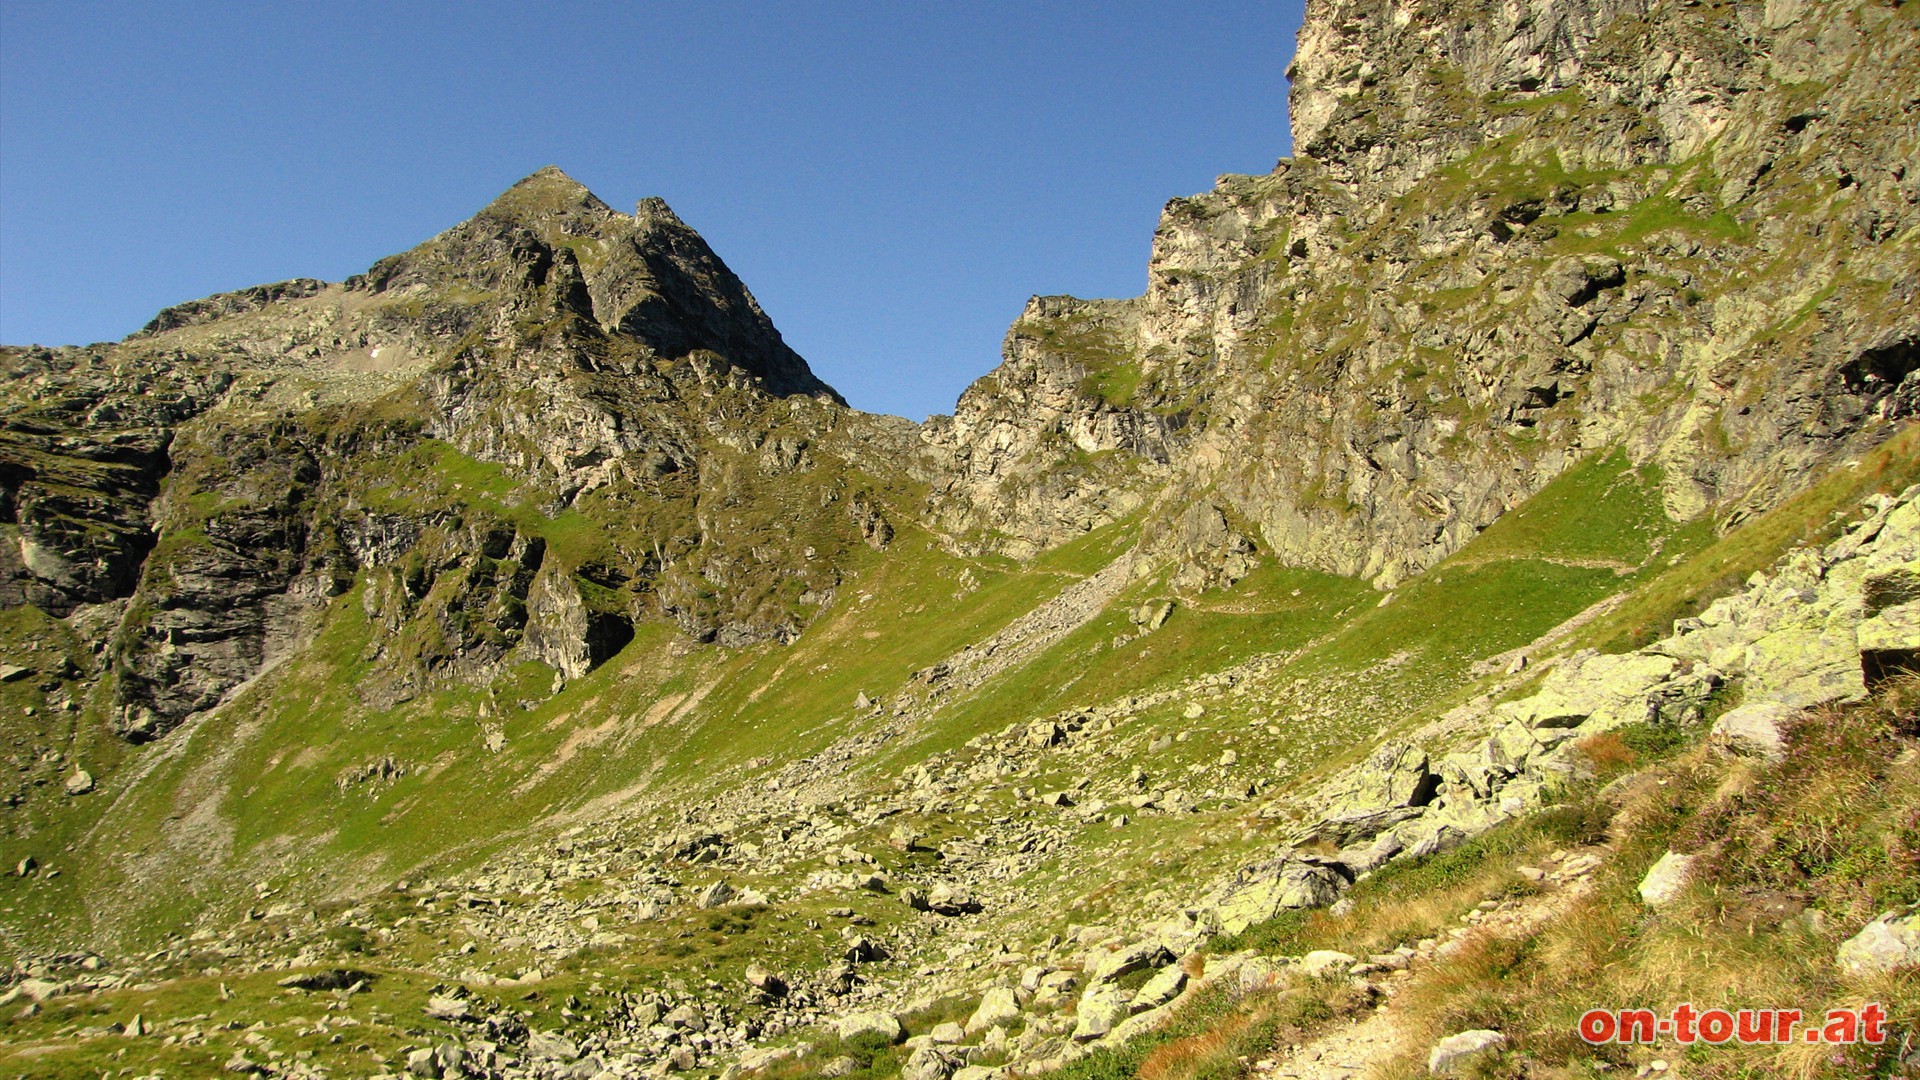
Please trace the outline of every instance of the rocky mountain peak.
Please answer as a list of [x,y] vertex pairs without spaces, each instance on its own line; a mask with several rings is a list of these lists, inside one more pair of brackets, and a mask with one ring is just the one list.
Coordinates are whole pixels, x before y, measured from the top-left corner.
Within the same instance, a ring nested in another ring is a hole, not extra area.
[[476,217],[515,222],[551,235],[583,235],[617,214],[588,189],[555,165],[547,165],[517,182],[490,203]]
[[670,225],[684,227],[684,222],[677,216],[664,199],[658,196],[647,196],[636,205],[635,217],[643,221],[657,220]]

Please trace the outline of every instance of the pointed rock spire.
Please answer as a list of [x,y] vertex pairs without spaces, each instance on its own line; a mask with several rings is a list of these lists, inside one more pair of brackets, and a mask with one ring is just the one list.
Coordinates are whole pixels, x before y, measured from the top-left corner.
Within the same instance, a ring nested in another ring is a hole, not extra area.
[[588,189],[555,165],[547,165],[515,183],[481,211],[481,215],[503,217],[529,224],[556,219],[570,219],[585,216],[598,218],[612,215],[611,208]]

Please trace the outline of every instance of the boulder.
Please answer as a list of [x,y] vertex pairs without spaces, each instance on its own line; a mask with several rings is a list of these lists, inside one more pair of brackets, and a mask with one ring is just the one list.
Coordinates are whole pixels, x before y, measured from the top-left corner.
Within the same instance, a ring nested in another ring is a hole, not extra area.
[[95,786],[94,778],[85,769],[80,769],[66,779],[64,785],[66,793],[71,796],[76,796],[88,793],[94,790]]
[[28,978],[22,980],[4,995],[0,997],[0,1005],[8,1004],[22,997],[36,1003],[42,1002],[69,992],[72,988],[66,983],[36,978]]
[[1329,793],[1325,816],[1331,818],[1370,813],[1384,809],[1422,806],[1431,801],[1440,779],[1430,771],[1428,755],[1422,750],[1402,742],[1388,742],[1375,751],[1367,761],[1356,767]]
[[1294,846],[1303,846],[1321,840],[1344,847],[1364,841],[1376,836],[1396,825],[1426,813],[1426,806],[1416,807],[1389,807],[1325,817],[1304,832],[1292,838]]
[[1489,770],[1503,776],[1509,776],[1519,772],[1530,757],[1540,748],[1540,744],[1534,737],[1532,729],[1518,719],[1505,724],[1491,735],[1483,748],[1483,756]]
[[1129,974],[1168,963],[1173,959],[1171,952],[1157,940],[1141,942],[1102,956],[1090,967],[1089,984],[1098,984],[1119,979]]
[[924,1046],[913,1051],[901,1068],[899,1075],[902,1080],[948,1080],[962,1062],[945,1052],[930,1046]]
[[1136,991],[1129,1004],[1130,1011],[1136,1014],[1160,1007],[1173,1000],[1183,989],[1188,979],[1187,972],[1176,962],[1165,966]]
[[1020,1007],[1013,990],[1002,987],[988,989],[979,1005],[966,1023],[965,1030],[968,1035],[973,1035],[993,1027],[1009,1024],[1020,1016]]
[[1130,993],[1113,982],[1092,984],[1081,996],[1076,1012],[1076,1023],[1071,1036],[1076,1042],[1086,1042],[1105,1036],[1130,1015]]
[[1656,909],[1666,907],[1679,898],[1686,883],[1696,856],[1667,851],[1649,870],[1638,887],[1639,894],[1646,905]]
[[1342,974],[1358,962],[1356,956],[1333,950],[1315,950],[1307,953],[1301,959],[1300,966],[1303,973],[1315,977]]
[[935,886],[926,899],[928,909],[938,914],[950,917],[981,912],[982,905],[968,892],[963,889],[946,885]]
[[771,970],[756,962],[748,965],[744,973],[744,977],[748,984],[768,997],[777,998],[787,994],[789,987],[785,979]]
[[580,1048],[575,1042],[555,1032],[534,1031],[528,1035],[526,1055],[535,1060],[564,1061],[572,1061],[580,1057]]
[[701,909],[708,909],[720,907],[728,903],[734,897],[734,890],[725,880],[714,882],[701,892],[696,901],[696,906]]
[[1778,702],[1763,702],[1737,707],[1714,721],[1709,738],[1710,745],[1724,753],[1754,757],[1769,761],[1779,761],[1785,754],[1782,727],[1799,712],[1792,707]]
[[473,1015],[469,1003],[464,999],[437,995],[429,998],[424,1010],[425,1014],[430,1018],[447,1021],[462,1021],[472,1019]]
[[276,984],[282,987],[310,991],[328,991],[349,989],[358,984],[372,981],[376,976],[367,972],[349,969],[324,969],[317,971],[300,973],[283,978]]
[[956,1022],[948,1021],[936,1025],[929,1034],[933,1043],[937,1045],[954,1045],[962,1043],[966,1040],[967,1032],[963,1026]]
[[1605,655],[1589,650],[1570,656],[1544,678],[1540,692],[1532,697],[1498,706],[1495,713],[1533,729],[1571,728],[1591,724],[1597,730],[1650,720],[1654,707],[1649,698],[1679,669],[1679,662],[1668,656],[1644,653]]
[[1350,873],[1356,876],[1376,869],[1404,850],[1404,842],[1396,833],[1388,832],[1377,837],[1369,844],[1363,847],[1357,846],[1344,849],[1336,854],[1335,859],[1347,868]]
[[1272,919],[1284,910],[1325,906],[1333,901],[1346,884],[1345,876],[1331,866],[1294,857],[1283,857],[1244,868],[1229,882],[1208,898],[1204,905],[1227,935],[1238,933],[1253,925]]
[[901,1023],[892,1013],[873,1011],[850,1014],[841,1018],[834,1027],[841,1040],[851,1041],[862,1036],[879,1036],[890,1044],[898,1044],[905,1036]]
[[1507,1044],[1506,1036],[1500,1032],[1486,1029],[1476,1029],[1458,1033],[1440,1040],[1431,1049],[1428,1061],[1429,1074],[1436,1077],[1448,1077],[1462,1074],[1474,1058],[1495,1052]]
[[1920,912],[1899,916],[1888,911],[1866,925],[1861,931],[1841,945],[1836,955],[1836,962],[1844,970],[1860,976],[1888,973],[1900,968],[1920,966]]
[[1804,707],[1842,700],[1856,700],[1865,696],[1866,690],[1858,645],[1852,627],[1795,625],[1765,635],[1748,646],[1744,662],[1746,696],[1752,700],[1770,700]]
[[1856,632],[1856,639],[1864,681],[1870,688],[1901,672],[1920,672],[1920,601],[1914,601],[1886,609],[1861,623]]

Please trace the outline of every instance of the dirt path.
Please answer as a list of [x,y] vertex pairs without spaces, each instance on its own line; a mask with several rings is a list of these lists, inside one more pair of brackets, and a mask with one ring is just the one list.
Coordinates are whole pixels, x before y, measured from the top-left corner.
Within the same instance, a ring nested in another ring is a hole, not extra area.
[[1409,969],[1371,978],[1383,996],[1377,1008],[1329,1030],[1297,1048],[1279,1047],[1275,1054],[1252,1064],[1252,1075],[1277,1080],[1352,1080],[1370,1075],[1379,1066],[1408,1049],[1426,1050],[1406,1045],[1411,1035],[1402,1029],[1394,998],[1435,961],[1452,953],[1477,936],[1516,937],[1536,933],[1591,887],[1591,874],[1601,863],[1605,848],[1590,848],[1561,854],[1562,858],[1542,861],[1543,892],[1523,899],[1503,902],[1490,910],[1473,910],[1441,940],[1424,942],[1416,948]]

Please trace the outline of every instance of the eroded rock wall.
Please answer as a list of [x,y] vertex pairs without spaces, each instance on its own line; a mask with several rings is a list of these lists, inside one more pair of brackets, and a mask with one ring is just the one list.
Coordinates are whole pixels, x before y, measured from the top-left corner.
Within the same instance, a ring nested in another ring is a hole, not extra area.
[[[1907,8],[1882,4],[1386,3],[1313,3],[1291,74],[1295,155],[1264,176],[1223,176],[1210,193],[1169,202],[1156,233],[1148,292],[1130,301],[1035,300],[1009,337],[1005,363],[964,395],[953,419],[928,428],[928,442],[955,463],[955,482],[934,492],[934,517],[975,544],[1024,551],[1150,502],[1214,501],[1255,524],[1262,548],[1283,560],[1391,583],[1435,563],[1582,456],[1612,445],[1662,469],[1671,516],[1743,515],[1778,498],[1816,467],[1884,437],[1920,400],[1916,368],[1916,104],[1898,73],[1915,70],[1920,32]],[[1060,480],[1074,452],[1100,460]]]

